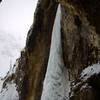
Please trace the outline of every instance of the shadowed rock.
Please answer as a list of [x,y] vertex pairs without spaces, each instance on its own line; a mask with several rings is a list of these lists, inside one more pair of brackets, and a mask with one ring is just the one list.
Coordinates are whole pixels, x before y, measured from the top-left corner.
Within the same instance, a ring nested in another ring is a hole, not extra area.
[[[40,100],[41,96],[43,83],[47,67],[48,60],[49,56],[50,47],[51,39],[52,30],[56,13],[58,5],[58,3],[53,0],[39,0],[38,3],[34,16],[34,22],[28,33],[26,45],[25,50],[26,51],[22,52],[22,56],[20,61],[19,68],[17,72],[18,78],[21,77],[22,79],[21,83],[19,83],[17,82],[19,88],[18,88],[20,96],[20,100]],[[21,72],[19,71],[22,70]]]

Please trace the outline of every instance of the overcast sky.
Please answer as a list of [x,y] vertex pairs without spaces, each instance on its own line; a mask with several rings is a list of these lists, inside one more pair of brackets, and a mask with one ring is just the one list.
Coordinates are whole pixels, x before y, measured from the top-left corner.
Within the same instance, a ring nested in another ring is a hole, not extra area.
[[16,34],[17,33],[22,33],[22,34],[27,31],[27,27],[28,29],[31,23],[32,25],[33,16],[37,0],[3,0],[3,1],[0,5],[0,30],[4,30],[8,32],[12,32]]
[[[33,17],[37,2],[37,0],[1,0],[3,1],[0,5],[0,32],[4,32],[2,33],[0,33],[1,34],[3,34],[8,33],[13,35],[17,38],[18,37],[20,37],[22,45],[24,46],[25,44],[25,40],[27,32],[29,29],[29,28],[33,22]],[[0,76],[2,76],[2,74],[7,72],[8,70],[8,65],[7,68],[4,69],[3,66],[0,66]],[[6,61],[5,62],[6,64]]]

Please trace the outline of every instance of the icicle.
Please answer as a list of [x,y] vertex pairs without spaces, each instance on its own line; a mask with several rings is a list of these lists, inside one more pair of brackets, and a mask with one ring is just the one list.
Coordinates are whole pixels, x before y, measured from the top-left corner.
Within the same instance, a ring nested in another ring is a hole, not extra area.
[[68,77],[67,73],[68,75],[66,68],[64,66],[62,57],[62,53],[61,38],[61,31],[60,33],[61,25],[60,27],[61,11],[60,6],[59,4],[58,10],[57,12],[55,21],[53,29],[52,37],[52,41],[51,45],[50,54],[48,65],[47,71],[44,83],[43,92],[41,99],[42,100],[68,100],[69,84]]

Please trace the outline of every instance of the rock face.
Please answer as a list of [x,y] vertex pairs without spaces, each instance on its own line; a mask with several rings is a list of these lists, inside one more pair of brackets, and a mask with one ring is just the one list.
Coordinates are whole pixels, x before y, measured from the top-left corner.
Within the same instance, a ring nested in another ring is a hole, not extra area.
[[[18,70],[18,78],[21,77],[22,77],[22,86],[18,89],[21,91],[20,96],[20,100],[38,100],[40,99],[43,85],[43,82],[45,75],[47,67],[48,60],[49,56],[50,47],[52,31],[54,21],[58,4],[57,2],[50,0],[39,0],[35,14],[35,17],[34,22],[31,28],[28,33],[26,46],[25,48],[25,52],[22,52],[22,56],[23,55],[19,65],[19,71],[20,69],[22,70],[21,74]],[[20,75],[23,73],[24,73],[24,75]],[[26,94],[27,92],[27,96]]]
[[[96,27],[92,25],[90,21],[89,22],[88,17],[92,17],[94,16],[90,16],[88,12],[85,12],[84,8],[84,4],[83,7],[83,11],[82,9],[81,11],[82,7],[80,9],[77,2],[80,1],[81,4],[81,0],[76,0],[75,4],[74,1],[74,0],[70,3],[72,4],[66,2],[66,3],[61,2],[62,8],[62,19],[61,23],[62,25],[61,31],[62,37],[63,51],[64,59],[66,66],[68,66],[70,78],[72,80],[78,77],[78,76],[82,70],[83,69],[89,65],[94,64],[92,63],[97,63],[99,59],[100,47],[99,41],[98,38],[100,37],[96,31]],[[88,11],[92,13],[92,10]],[[96,24],[95,20],[91,20],[95,22]],[[90,0],[86,0],[88,1]]]
[[[56,13],[57,12],[58,4],[62,5],[61,6],[61,39],[63,56],[64,66],[67,70],[69,79],[67,80],[71,82],[70,89],[69,98],[63,99],[64,100],[99,100],[100,86],[100,69],[85,80],[81,79],[81,75],[82,71],[86,68],[89,70],[84,77],[86,77],[89,73],[91,67],[87,67],[96,64],[100,67],[100,13],[99,11],[100,9],[100,1],[98,0],[57,0],[59,1],[51,0],[39,0],[38,3],[34,18],[35,20],[28,33],[27,38],[25,50],[21,51],[21,56],[18,61],[18,66],[16,69],[15,75],[14,77],[14,81],[17,85],[17,89],[19,94],[19,100],[40,100],[43,88],[43,84],[47,68],[48,61],[50,49],[52,31]],[[97,68],[94,65],[92,69]]]
[[[94,64],[100,61],[100,36],[99,31],[100,33],[98,26],[99,28],[99,21],[97,17],[98,16],[100,16],[98,9],[100,9],[98,5],[100,4],[100,1],[96,0],[97,1],[83,0],[61,0],[61,1],[59,0],[62,6],[62,10],[61,31],[62,38],[63,54],[64,62],[66,67],[67,67],[69,74],[69,80],[75,80],[73,81],[77,84],[79,83],[82,85],[80,86],[79,84],[77,88],[74,83],[74,85],[71,85],[71,96],[72,94],[75,96],[70,97],[70,100],[98,100],[98,94],[99,92],[95,89],[93,88],[95,87],[89,84],[88,86],[88,82],[82,82],[82,80],[78,81],[82,70],[90,65]],[[94,79],[89,83],[95,84],[91,82],[98,80],[97,79],[98,75],[91,78]],[[86,88],[82,89],[83,86],[86,85]],[[76,91],[74,91],[74,86],[76,89]],[[88,78],[87,80],[89,80]],[[99,66],[100,68],[100,65]]]
[[72,83],[71,89],[70,100],[99,100],[99,97],[100,93],[99,95],[100,91],[99,93],[100,89],[100,78],[99,80],[100,76],[100,63],[96,64],[95,64],[84,69],[82,73],[81,74],[80,78],[79,78]]

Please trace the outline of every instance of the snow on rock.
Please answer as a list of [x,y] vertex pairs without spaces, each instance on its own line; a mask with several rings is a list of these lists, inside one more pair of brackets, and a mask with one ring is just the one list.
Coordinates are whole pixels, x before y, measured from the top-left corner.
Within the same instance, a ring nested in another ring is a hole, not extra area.
[[17,92],[16,88],[16,84],[12,82],[11,83],[7,83],[6,87],[1,90],[0,95],[0,100],[19,100],[18,92]]
[[16,85],[14,82],[14,79],[12,77],[13,74],[15,74],[16,69],[18,65],[18,60],[17,60],[14,66],[15,67],[10,67],[10,69],[5,77],[0,79],[0,100],[19,100],[19,98]]
[[58,9],[54,25],[53,30],[52,37],[52,41],[51,45],[50,54],[48,65],[47,71],[44,83],[43,91],[42,95],[41,100],[68,100],[69,94],[69,87],[70,83],[68,79],[67,70],[64,66],[62,56],[62,52],[61,39],[60,28],[61,30],[60,24],[61,10],[59,5]]
[[3,85],[4,80],[2,78],[1,77],[0,80],[0,93]]
[[86,80],[92,76],[96,74],[99,74],[100,72],[100,63],[96,63],[98,64],[93,64],[93,65],[88,67],[83,70],[81,74],[81,78],[82,80]]
[[7,77],[12,76],[10,75],[15,74],[16,70],[16,67],[17,69],[19,62],[18,64],[18,60],[17,58],[16,62],[13,67],[11,65],[10,68],[6,76]]

